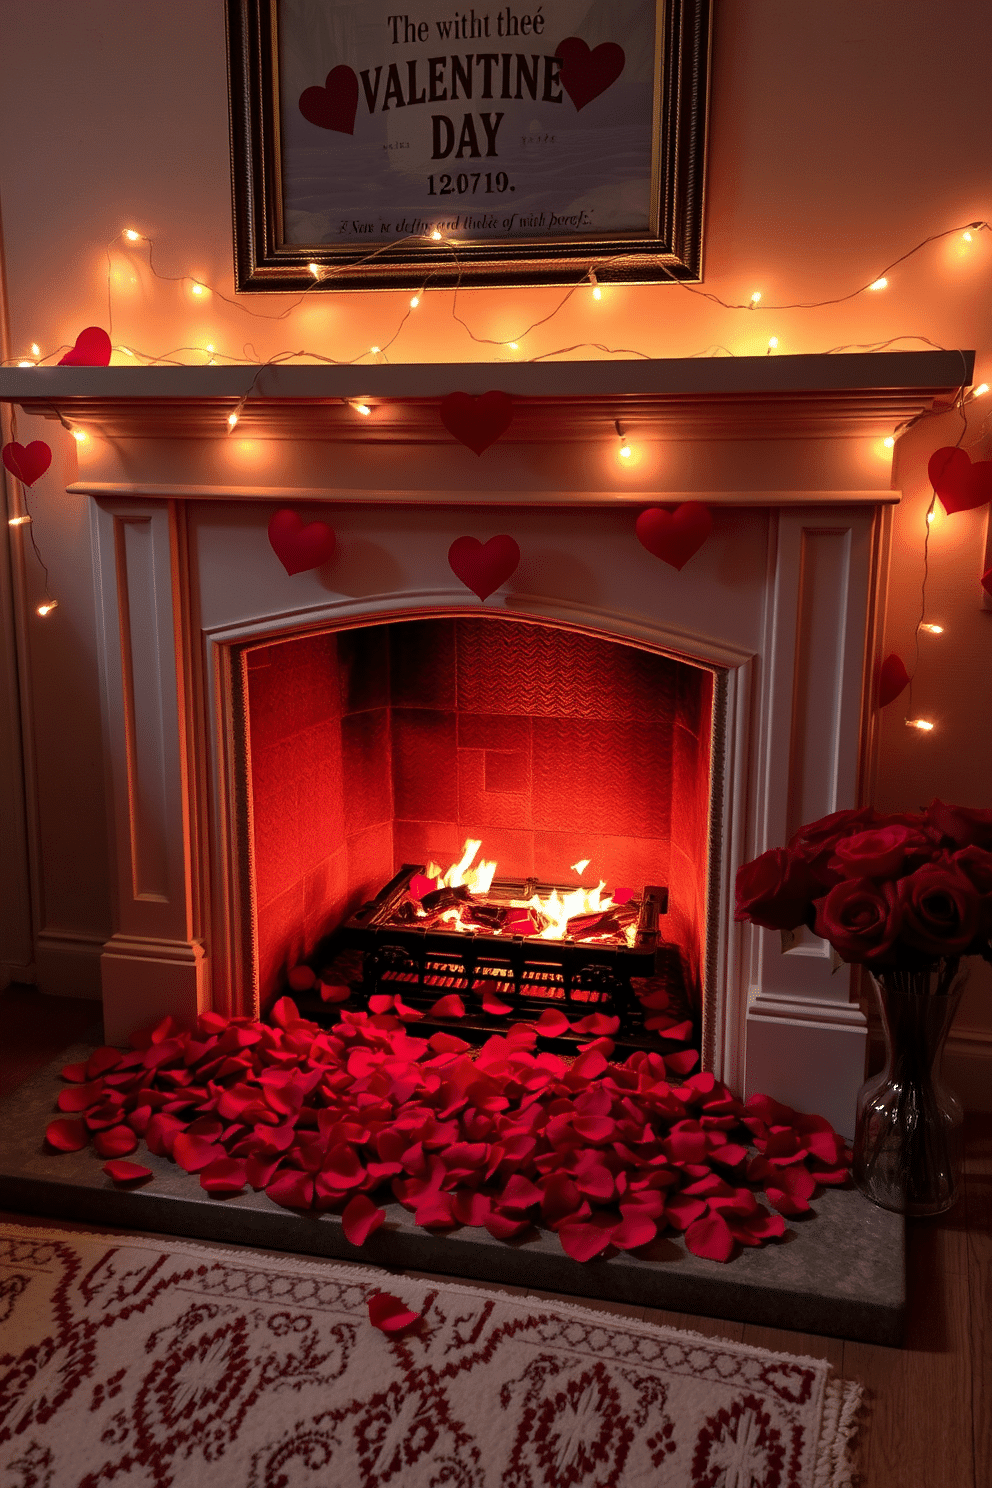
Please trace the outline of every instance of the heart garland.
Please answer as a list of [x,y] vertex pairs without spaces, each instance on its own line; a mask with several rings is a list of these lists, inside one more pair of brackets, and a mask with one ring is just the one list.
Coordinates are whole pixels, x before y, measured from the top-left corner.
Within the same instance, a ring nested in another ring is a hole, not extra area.
[[484,544],[475,536],[462,536],[451,544],[448,554],[449,565],[458,579],[484,602],[493,592],[515,572],[521,557],[519,546],[512,537],[504,534],[492,537]]
[[928,464],[928,478],[948,515],[976,508],[992,500],[992,461],[981,461],[973,464],[966,451],[956,447],[941,447],[931,457]]
[[98,326],[90,326],[80,332],[72,349],[61,358],[58,366],[108,366],[111,359],[112,345],[108,333]]
[[3,446],[0,456],[5,467],[24,485],[30,487],[49,468],[52,458],[51,448],[44,441],[36,440],[25,446],[13,441]]
[[299,99],[299,111],[308,122],[320,128],[353,135],[359,96],[358,77],[349,66],[341,65],[332,69],[327,75],[324,86],[312,86],[304,90]]
[[329,525],[321,521],[315,521],[305,526],[297,514],[289,508],[282,508],[275,512],[269,522],[268,537],[274,552],[290,576],[319,567],[331,559],[336,549],[336,534]]
[[880,666],[878,688],[878,708],[885,708],[898,697],[910,682],[910,678],[902,659],[897,653],[891,653],[885,657]]
[[556,49],[555,56],[561,60],[560,81],[563,89],[567,93],[578,111],[606,91],[622,73],[625,65],[625,53],[619,45],[607,41],[591,50],[582,39],[570,37],[562,41]]
[[658,507],[647,508],[637,519],[635,530],[639,541],[650,553],[679,570],[700,549],[712,532],[713,520],[709,509],[701,503],[690,502],[681,504],[674,512]]
[[458,391],[448,394],[441,402],[439,409],[440,418],[448,432],[479,456],[506,432],[513,418],[513,399],[504,392],[493,390],[477,396]]

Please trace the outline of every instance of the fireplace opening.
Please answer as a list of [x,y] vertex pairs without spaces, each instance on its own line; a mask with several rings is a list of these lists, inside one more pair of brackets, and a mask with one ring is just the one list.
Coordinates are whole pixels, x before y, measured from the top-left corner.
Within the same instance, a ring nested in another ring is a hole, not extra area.
[[[713,676],[707,669],[599,635],[493,616],[402,621],[266,642],[243,651],[250,834],[253,969],[260,1008],[286,991],[289,972],[308,961],[320,976],[365,998],[398,996],[421,1013],[445,995],[462,995],[474,1027],[556,1006],[585,1015],[585,1034],[609,1027],[633,1048],[656,1040],[660,1006],[698,1044],[706,931]],[[303,998],[311,1017],[322,1005],[315,992]]]

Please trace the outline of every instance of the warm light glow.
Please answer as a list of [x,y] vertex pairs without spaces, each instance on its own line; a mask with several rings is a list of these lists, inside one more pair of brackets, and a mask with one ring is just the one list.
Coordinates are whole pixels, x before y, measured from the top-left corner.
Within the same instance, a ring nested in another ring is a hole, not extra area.
[[943,634],[944,627],[935,623],[921,623],[919,629],[934,635]]
[[928,524],[932,524],[936,519],[936,515],[935,511],[928,511],[926,520]]
[[963,240],[969,243],[973,241],[973,237],[970,231],[965,231],[962,235]]
[[205,347],[207,352],[213,354],[215,350],[215,346],[213,344],[209,344]]
[[32,367],[36,365],[33,361],[27,360],[22,360],[18,362],[18,367],[23,368]]
[[308,263],[308,269],[315,280],[319,280],[320,276],[320,266],[314,262]]
[[57,600],[50,599],[37,606],[36,612],[39,616],[44,617],[51,613],[58,605]]
[[128,229],[123,232],[125,237],[129,242],[134,242],[139,240],[141,236],[136,230]]
[[869,290],[878,291],[886,288],[888,284],[888,280],[884,276],[869,284]]
[[122,345],[118,348],[122,353],[132,357],[135,355],[128,347]]
[[355,411],[364,416],[370,416],[372,411],[371,407],[365,403],[355,403],[351,405]]
[[618,452],[621,458],[628,459],[632,457],[632,450],[625,438],[624,439]]
[[883,440],[883,444],[886,449],[890,449],[894,448],[895,442],[895,438],[892,436],[888,436]]
[[370,347],[371,354],[376,355],[380,354],[380,348],[378,345],[374,345]]
[[571,871],[581,874],[588,867],[591,860],[587,859],[581,859],[574,864],[570,865]]
[[239,413],[233,412],[228,416],[227,421],[229,426],[232,430],[238,422],[239,418]]
[[192,286],[192,292],[194,295],[201,296],[207,292],[204,285],[194,282]]
[[79,443],[85,442],[87,438],[87,434],[83,430],[72,429],[72,437]]
[[519,344],[514,341],[506,343],[509,349],[515,350],[519,350]]
[[411,298],[410,303],[410,309],[416,309],[420,303],[420,299],[419,295],[415,295]]
[[598,284],[597,277],[594,271],[590,271],[588,276],[589,282],[592,288],[592,299],[600,301],[602,297],[602,291]]
[[972,392],[972,397],[976,398],[986,395],[989,391],[989,384],[983,382],[976,387]]
[[761,291],[754,291],[749,298],[752,305],[757,305],[760,301],[762,297]]
[[435,229],[430,233],[431,240],[436,241],[442,241],[442,234],[439,230]]
[[40,356],[40,348],[37,343],[32,343],[31,351],[34,356]]
[[12,527],[29,524],[33,521],[31,516],[27,514],[16,516],[8,519],[8,525]]
[[771,350],[777,349],[779,345],[779,341],[776,336],[772,336],[768,342],[768,349]]
[[922,718],[916,718],[918,719],[906,720],[906,726],[927,732],[932,731],[935,726],[933,722]]

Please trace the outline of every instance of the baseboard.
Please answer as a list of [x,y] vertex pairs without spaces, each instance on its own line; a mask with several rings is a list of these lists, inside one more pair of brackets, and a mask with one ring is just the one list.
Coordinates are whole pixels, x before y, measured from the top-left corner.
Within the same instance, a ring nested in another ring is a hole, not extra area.
[[45,994],[99,1000],[102,996],[100,959],[106,940],[105,936],[88,932],[45,930],[38,935],[36,942],[36,982],[40,991]]
[[956,1093],[967,1111],[992,1113],[992,1028],[953,1028],[946,1044],[942,1068],[944,1082]]

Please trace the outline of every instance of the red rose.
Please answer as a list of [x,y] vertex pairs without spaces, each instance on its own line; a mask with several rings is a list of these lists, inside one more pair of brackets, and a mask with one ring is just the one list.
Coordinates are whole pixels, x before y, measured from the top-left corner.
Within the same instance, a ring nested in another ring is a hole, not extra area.
[[842,839],[838,842],[828,867],[846,878],[862,878],[891,879],[898,878],[903,871],[907,858],[915,858],[921,862],[930,857],[936,848],[933,841],[920,832],[904,824],[879,826]]
[[827,939],[845,961],[874,965],[891,963],[894,959],[894,948],[900,929],[900,916],[896,895],[896,886],[889,882],[878,884],[869,879],[845,879],[839,883],[823,898],[816,902],[815,933]]
[[958,866],[949,862],[926,864],[901,880],[896,887],[902,922],[902,936],[907,944],[931,956],[954,956],[965,952],[980,932],[982,917],[981,900],[973,882]]
[[835,812],[799,828],[789,842],[789,847],[794,850],[804,851],[804,856],[811,856],[825,846],[832,847],[841,839],[875,824],[879,818],[873,808],[865,807],[857,809],[848,809]]
[[992,810],[954,806],[935,799],[927,809],[925,814],[929,823],[959,848],[973,845],[983,849],[992,849]]
[[805,921],[817,886],[805,862],[787,849],[777,848],[765,852],[750,863],[742,866],[737,872],[735,919],[746,920],[768,929],[793,929]]

